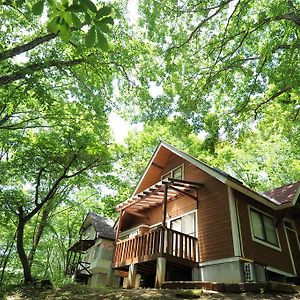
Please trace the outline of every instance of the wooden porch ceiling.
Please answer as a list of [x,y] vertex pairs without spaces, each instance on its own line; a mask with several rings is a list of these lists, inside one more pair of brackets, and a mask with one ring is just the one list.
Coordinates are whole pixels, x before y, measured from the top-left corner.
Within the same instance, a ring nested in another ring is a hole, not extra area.
[[167,201],[174,199],[181,195],[185,195],[194,199],[197,200],[197,197],[194,192],[204,185],[203,184],[195,182],[171,178],[166,178],[145,190],[137,194],[130,198],[126,201],[118,205],[116,208],[117,211],[125,211],[134,214],[138,215],[142,211],[146,209],[155,207],[161,205],[164,201],[165,196],[167,196]]

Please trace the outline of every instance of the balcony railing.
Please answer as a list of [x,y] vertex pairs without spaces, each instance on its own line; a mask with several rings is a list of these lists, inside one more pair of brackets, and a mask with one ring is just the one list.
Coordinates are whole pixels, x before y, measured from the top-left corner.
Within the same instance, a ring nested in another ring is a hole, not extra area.
[[116,243],[116,247],[114,259],[114,266],[116,267],[128,265],[132,263],[149,261],[159,257],[166,257],[193,262],[198,262],[198,242],[196,238],[167,228],[159,227],[148,233],[124,240],[122,240]]

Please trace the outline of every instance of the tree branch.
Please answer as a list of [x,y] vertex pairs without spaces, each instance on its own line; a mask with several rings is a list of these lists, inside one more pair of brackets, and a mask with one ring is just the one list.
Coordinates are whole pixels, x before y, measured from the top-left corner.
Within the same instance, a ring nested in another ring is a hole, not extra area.
[[169,48],[167,51],[168,52],[173,49],[177,48],[178,49],[190,42],[193,38],[195,34],[199,31],[201,27],[211,19],[217,15],[223,8],[226,5],[232,1],[234,0],[229,0],[222,2],[218,8],[212,14],[208,16],[199,23],[190,34],[186,40],[179,45],[175,45]]
[[82,58],[78,59],[76,59],[68,61],[61,61],[55,60],[42,63],[34,64],[26,66],[22,69],[12,74],[0,77],[0,86],[3,85],[1,86],[7,85],[14,81],[25,78],[26,76],[34,73],[35,72],[39,71],[53,67],[55,67],[59,68],[64,66],[68,67],[84,63],[86,60]]
[[275,17],[275,20],[285,20],[290,21],[297,25],[298,26],[300,26],[300,16],[294,12],[293,11],[286,14]]
[[254,111],[255,115],[255,119],[257,118],[258,110],[264,105],[270,102],[276,98],[284,93],[288,92],[289,91],[294,87],[292,86],[288,86],[275,93],[270,97],[266,100],[261,102],[255,107]]
[[249,93],[247,99],[243,102],[241,107],[239,108],[237,108],[236,112],[237,114],[241,112],[248,104],[251,96],[254,90],[255,85],[257,81],[259,75],[260,75],[263,68],[267,61],[267,56],[265,56],[262,62],[257,71]]
[[97,162],[98,161],[95,161],[93,162],[81,169],[77,171],[72,174],[68,175],[65,175],[65,178],[71,178],[76,176],[82,173],[92,167],[96,167],[98,165]]
[[43,173],[45,169],[46,168],[41,168],[37,176],[37,178],[35,190],[35,203],[36,207],[38,205],[39,193],[39,189],[41,181],[41,178]]
[[43,206],[45,204],[53,197],[57,190],[62,180],[66,178],[67,177],[65,177],[72,164],[73,164],[77,157],[77,153],[75,153],[72,157],[69,162],[65,167],[63,173],[59,176],[50,189],[47,194],[41,202],[37,204],[33,210],[24,217],[24,221],[26,222],[30,220]]
[[49,41],[57,37],[57,34],[51,33],[44,36],[36,38],[30,42],[26,44],[20,45],[8,50],[6,50],[0,53],[0,61],[2,61],[8,58],[11,58],[15,56],[28,51],[38,46],[39,45]]

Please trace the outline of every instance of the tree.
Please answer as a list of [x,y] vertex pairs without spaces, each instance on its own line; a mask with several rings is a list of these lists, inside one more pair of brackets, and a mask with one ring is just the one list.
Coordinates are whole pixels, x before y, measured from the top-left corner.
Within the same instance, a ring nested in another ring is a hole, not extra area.
[[[0,128],[1,144],[0,167],[2,171],[0,193],[0,204],[7,216],[15,215],[17,230],[17,251],[23,267],[25,283],[30,283],[34,279],[31,271],[35,253],[49,217],[53,210],[67,197],[62,195],[66,190],[70,193],[86,183],[94,169],[101,173],[108,171],[110,166],[109,139],[107,120],[109,105],[106,101],[112,91],[112,66],[119,68],[118,64],[107,51],[108,45],[106,34],[111,34],[110,27],[113,23],[111,7],[100,3],[96,5],[91,0],[77,1],[5,1],[0,3],[1,28],[0,63],[1,74],[0,79]],[[32,242],[28,242],[26,228],[31,232]],[[6,250],[10,253],[10,244],[6,244]],[[36,231],[32,225],[32,221],[36,222]],[[4,260],[3,269],[7,265]]]
[[70,113],[74,109],[80,109],[82,119],[66,126],[51,127],[51,123],[49,120],[50,130],[27,130],[15,137],[14,144],[9,150],[9,158],[1,161],[1,167],[6,179],[1,191],[1,203],[12,211],[17,217],[17,250],[23,267],[25,282],[29,283],[33,281],[31,270],[32,259],[42,232],[38,230],[35,237],[36,239],[29,258],[26,253],[24,243],[24,230],[27,223],[43,209],[44,222],[54,206],[55,197],[67,188],[85,183],[89,176],[89,172],[95,168],[99,172],[109,171],[110,162],[107,127],[105,118],[96,121],[93,112],[85,110],[84,106],[70,103]]
[[[299,60],[300,56],[299,35],[300,15],[297,1],[260,1],[234,0],[218,1],[190,1],[180,2],[168,1],[163,3],[144,1],[139,1],[139,24],[148,43],[156,47],[160,63],[152,64],[157,74],[150,79],[163,88],[164,93],[154,98],[148,93],[148,101],[142,95],[147,91],[142,88],[135,100],[136,105],[141,108],[135,116],[138,120],[151,117],[157,119],[168,118],[172,116],[175,120],[180,119],[181,124],[189,128],[192,123],[194,132],[206,131],[205,124],[209,122],[211,114],[215,115],[218,136],[226,134],[233,139],[247,129],[255,122],[259,122],[267,115],[269,106],[281,110],[286,110],[284,123],[299,123],[299,71]],[[146,59],[142,71],[149,74],[150,60]],[[137,74],[143,77],[143,72]]]

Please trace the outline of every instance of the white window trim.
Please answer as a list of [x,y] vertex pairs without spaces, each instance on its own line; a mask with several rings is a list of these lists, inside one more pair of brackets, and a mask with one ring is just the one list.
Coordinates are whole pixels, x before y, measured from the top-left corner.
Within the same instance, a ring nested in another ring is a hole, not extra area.
[[[288,236],[287,230],[295,231],[296,235],[297,238],[297,234],[295,230],[293,229],[288,228],[285,223],[285,222],[283,223],[285,234],[286,239],[289,253],[292,266],[293,270],[295,275],[297,275],[297,273],[294,261],[294,257],[293,257],[290,245],[290,242]],[[283,220],[286,221],[288,222],[288,220]],[[293,223],[292,226],[294,225]],[[299,248],[299,243],[298,246]],[[298,238],[297,239],[298,241]]]
[[195,238],[199,239],[198,238],[198,220],[197,209],[195,209],[193,210],[180,215],[178,215],[174,217],[170,218],[167,221],[166,219],[167,227],[167,228],[171,229],[171,223],[172,221],[180,218],[189,214],[194,213],[195,213],[195,227],[196,225],[195,232]]
[[273,219],[273,221],[275,220],[274,216],[271,215],[253,206],[249,205],[248,206],[248,213],[250,225],[252,240],[256,242],[271,248],[282,252],[281,245],[281,244],[276,226],[275,227],[275,231],[277,236],[278,242],[279,245],[277,246],[269,243],[265,241],[259,239],[254,236],[253,229],[252,221],[251,216],[251,209],[255,210]]
[[286,222],[291,223],[291,224],[293,228],[288,228],[288,229],[293,231],[296,233],[298,248],[299,246],[299,252],[300,250],[300,244],[299,237],[295,221],[289,218],[284,218],[283,221]]
[[180,164],[174,168],[165,173],[161,176],[161,180],[163,180],[163,178],[166,174],[171,173],[171,177],[172,179],[172,175],[173,171],[180,167],[182,168],[182,178],[184,181],[185,176],[184,163]]
[[242,256],[242,245],[240,235],[240,227],[237,208],[236,201],[232,188],[228,186],[228,196],[230,213],[231,225],[232,236],[233,242],[234,255],[237,256]]

